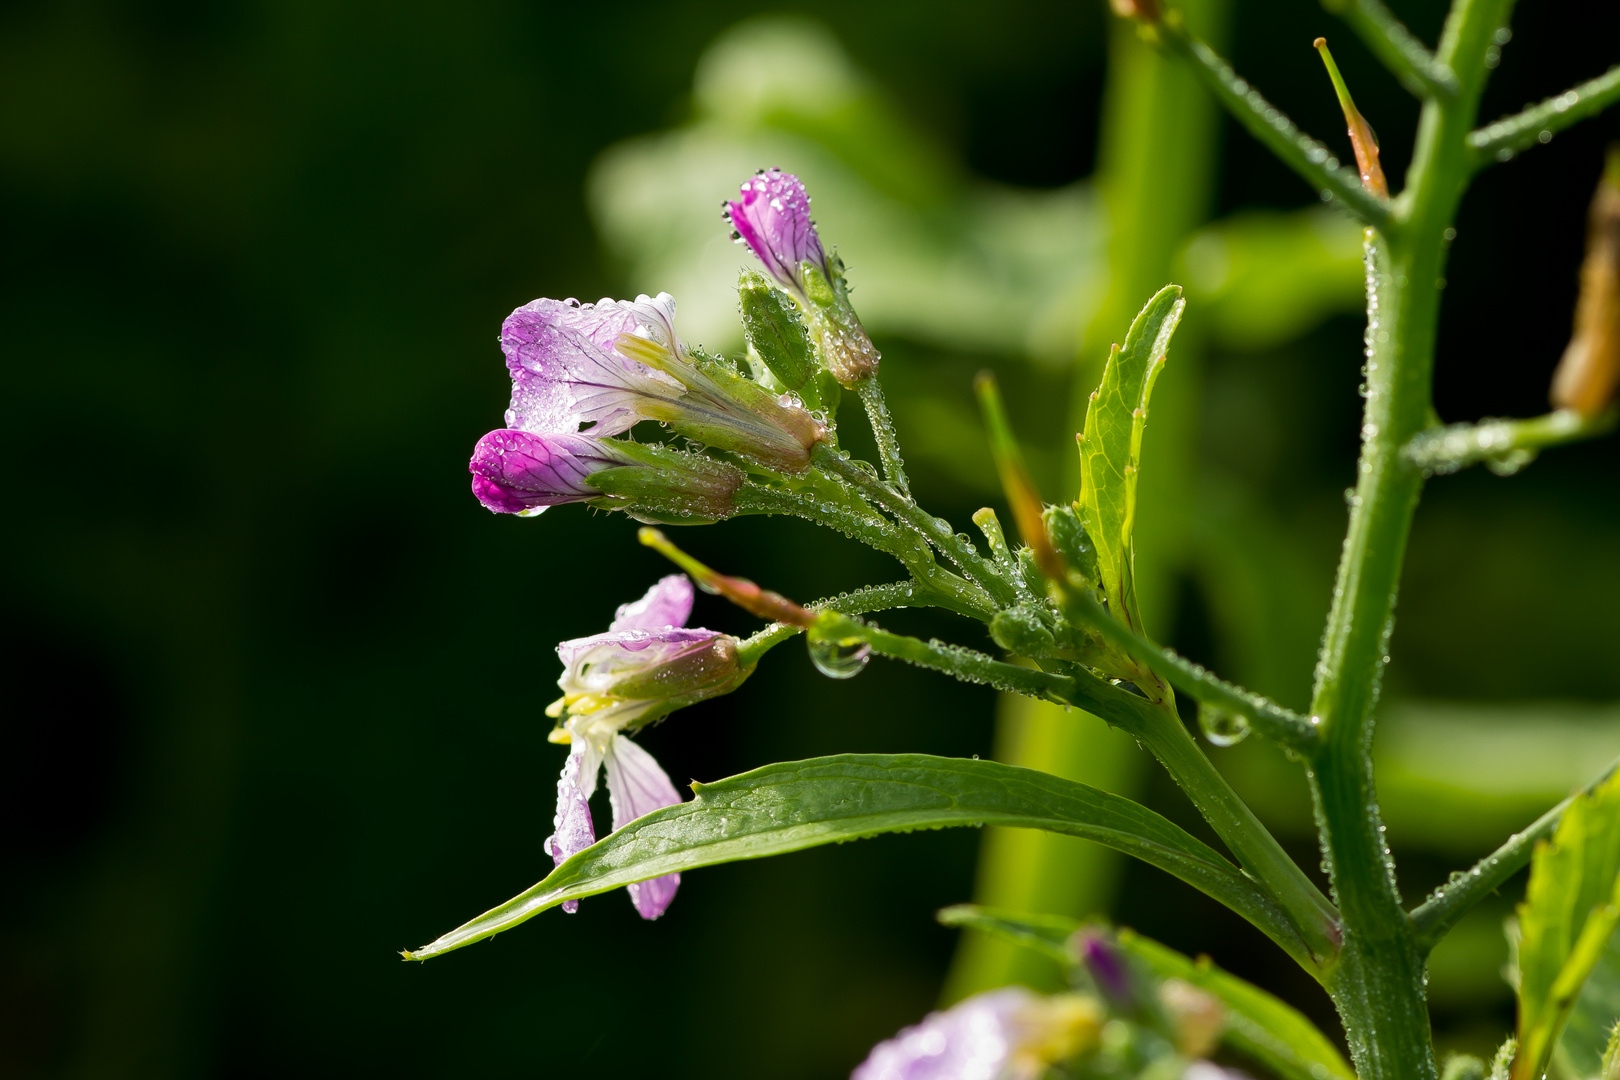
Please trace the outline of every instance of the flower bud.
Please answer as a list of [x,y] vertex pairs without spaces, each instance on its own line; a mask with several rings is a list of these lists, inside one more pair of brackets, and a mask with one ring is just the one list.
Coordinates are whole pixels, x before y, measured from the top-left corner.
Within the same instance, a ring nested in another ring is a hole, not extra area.
[[1586,257],[1582,266],[1574,332],[1555,373],[1550,395],[1553,404],[1559,409],[1572,409],[1589,418],[1603,411],[1614,399],[1620,376],[1620,146],[1610,148],[1606,168],[1590,206]]
[[1178,1051],[1190,1057],[1198,1057],[1208,1054],[1217,1044],[1225,1023],[1225,1011],[1218,1000],[1182,979],[1170,978],[1160,984],[1158,990],[1160,1003],[1170,1024]]
[[822,409],[823,403],[817,377],[821,374],[806,327],[790,301],[756,272],[746,270],[741,276],[738,288],[744,336],[751,354],[759,359],[785,391],[797,395],[810,409]]
[[490,511],[531,517],[554,505],[587,501],[611,509],[622,509],[637,520],[684,523],[725,519],[735,512],[734,495],[745,479],[740,469],[725,462],[662,447],[577,435],[532,433],[501,428],[481,438],[469,463],[474,493]]

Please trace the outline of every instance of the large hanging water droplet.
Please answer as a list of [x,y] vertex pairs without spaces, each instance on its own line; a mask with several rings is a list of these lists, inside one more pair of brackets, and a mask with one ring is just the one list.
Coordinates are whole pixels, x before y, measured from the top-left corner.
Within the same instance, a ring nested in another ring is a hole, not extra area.
[[1212,744],[1219,747],[1230,747],[1242,741],[1250,732],[1250,725],[1247,717],[1239,713],[1201,703],[1198,710],[1199,725],[1206,739]]
[[807,634],[807,649],[812,663],[824,676],[840,680],[852,678],[863,670],[869,661],[871,652],[870,645],[857,638],[818,635],[813,627]]

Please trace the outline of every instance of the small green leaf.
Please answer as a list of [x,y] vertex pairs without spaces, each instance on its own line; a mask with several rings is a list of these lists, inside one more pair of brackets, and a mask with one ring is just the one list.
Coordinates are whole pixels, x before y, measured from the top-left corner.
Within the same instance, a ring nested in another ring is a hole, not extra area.
[[1619,773],[1569,806],[1550,842],[1536,846],[1525,901],[1518,909],[1518,1051],[1513,1070],[1514,1080],[1540,1080],[1589,976],[1603,958],[1620,917],[1620,778]]
[[1601,1077],[1606,1053],[1612,1045],[1620,1015],[1620,933],[1610,938],[1604,954],[1588,977],[1571,1012],[1556,1053],[1558,1060],[1567,1065],[1566,1072],[1582,1077]]
[[1115,615],[1136,630],[1142,630],[1134,593],[1132,536],[1136,510],[1137,477],[1148,404],[1154,382],[1164,366],[1168,344],[1184,309],[1181,288],[1170,284],[1154,296],[1133,322],[1123,345],[1113,347],[1098,388],[1090,398],[1080,445],[1082,484],[1078,510],[1096,552],[1099,577]]
[[[1271,994],[1217,968],[1208,958],[1192,959],[1123,927],[1116,933],[1119,945],[1149,966],[1159,978],[1180,978],[1218,999],[1227,1011],[1222,1041],[1263,1064],[1285,1080],[1355,1080],[1355,1074],[1329,1039],[1303,1015]],[[969,927],[1034,950],[1070,967],[1075,963],[1066,942],[1082,923],[1062,916],[1023,914],[964,904],[941,909],[937,917],[943,925]]]
[[995,825],[1042,829],[1088,839],[1135,856],[1188,882],[1235,910],[1287,948],[1299,952],[1298,937],[1275,904],[1226,859],[1167,820],[1130,800],[1033,770],[986,761],[915,755],[843,755],[772,765],[710,784],[693,784],[695,798],[638,819],[566,861],[537,885],[406,957],[421,960],[484,939],[559,904],[671,873],[888,833],[958,826]]

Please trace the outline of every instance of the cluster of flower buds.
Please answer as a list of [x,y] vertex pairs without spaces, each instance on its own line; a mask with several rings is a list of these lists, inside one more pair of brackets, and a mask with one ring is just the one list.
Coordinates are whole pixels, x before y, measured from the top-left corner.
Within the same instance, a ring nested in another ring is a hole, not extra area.
[[734,239],[749,246],[771,279],[794,300],[815,339],[820,363],[842,386],[854,388],[876,372],[880,355],[861,324],[850,301],[842,264],[836,255],[827,255],[809,213],[809,198],[798,176],[773,169],[759,173],[742,184],[737,199],[724,204],[724,215],[732,226]]
[[1106,930],[1086,927],[1069,942],[1080,990],[1043,997],[1021,987],[1006,987],[972,996],[879,1044],[852,1074],[852,1080],[955,1080],[973,1076],[989,1080],[1035,1080],[1060,1067],[1061,1075],[1085,1078],[1149,1076],[1166,1080],[1242,1080],[1239,1076],[1207,1061],[1225,1024],[1225,1011],[1214,998],[1181,979],[1157,980],[1137,967]]
[[[571,747],[559,780],[553,833],[545,847],[558,865],[596,841],[588,803],[605,768],[614,830],[648,813],[681,801],[668,776],[647,751],[627,734],[683,706],[731,692],[752,672],[740,662],[736,639],[716,631],[686,627],[695,595],[690,580],[678,574],[663,578],[638,601],[620,606],[607,633],[563,642],[556,649],[566,668],[558,683],[564,693],[546,712],[560,722],[550,738]],[[643,918],[656,919],[668,907],[679,883],[678,873],[627,886],[633,902]],[[566,911],[577,910],[577,900],[563,904]]]
[[728,517],[745,474],[733,465],[701,455],[614,439],[642,420],[656,421],[700,445],[724,451],[766,469],[795,474],[808,466],[814,446],[828,437],[826,427],[796,399],[785,398],[719,362],[693,353],[679,340],[674,327],[675,302],[667,293],[630,302],[606,299],[596,304],[540,299],[515,310],[502,326],[501,343],[512,379],[512,393],[505,426],[479,441],[470,464],[474,493],[495,512],[534,514],[564,502],[590,502],[654,521],[703,521]]

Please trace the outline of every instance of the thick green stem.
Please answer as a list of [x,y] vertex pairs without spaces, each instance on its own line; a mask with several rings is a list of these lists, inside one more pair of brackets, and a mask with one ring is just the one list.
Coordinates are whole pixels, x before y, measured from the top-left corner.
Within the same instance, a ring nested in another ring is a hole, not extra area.
[[1435,1069],[1424,990],[1423,954],[1401,901],[1375,797],[1370,751],[1373,713],[1385,664],[1401,567],[1423,476],[1401,457],[1401,449],[1427,427],[1445,230],[1452,222],[1471,167],[1466,140],[1483,84],[1486,51],[1509,6],[1504,0],[1456,0],[1436,60],[1459,74],[1459,93],[1449,100],[1432,99],[1425,105],[1407,187],[1397,204],[1398,228],[1389,239],[1370,231],[1367,242],[1368,296],[1366,407],[1350,522],[1318,668],[1312,708],[1325,742],[1310,775],[1323,845],[1346,933],[1340,965],[1329,984],[1362,1080],[1435,1077]]

